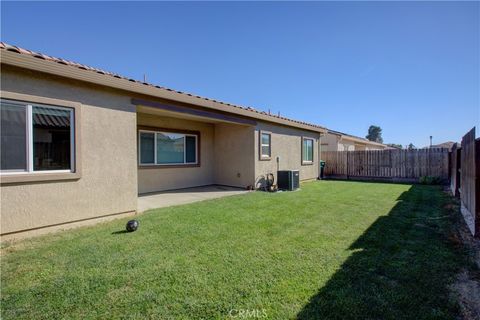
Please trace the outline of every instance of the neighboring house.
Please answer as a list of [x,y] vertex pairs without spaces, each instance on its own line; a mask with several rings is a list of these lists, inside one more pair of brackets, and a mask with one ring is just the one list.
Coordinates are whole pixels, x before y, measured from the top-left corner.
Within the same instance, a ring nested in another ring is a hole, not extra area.
[[434,145],[433,145],[430,147],[426,147],[429,148],[446,148],[451,151],[452,148],[455,144],[455,142],[449,141],[447,142],[442,143]]
[[319,173],[320,136],[327,130],[320,126],[276,116],[250,108],[241,107],[137,81],[87,66],[0,43],[1,71],[1,234],[7,238],[40,233],[64,226],[77,225],[136,213],[138,194],[214,184],[242,187],[258,187],[263,175],[289,169],[300,170],[300,180],[316,179]]
[[321,151],[349,151],[372,150],[376,150],[391,149],[387,145],[371,141],[367,139],[358,137],[344,133],[328,129],[326,133],[322,138],[321,145]]

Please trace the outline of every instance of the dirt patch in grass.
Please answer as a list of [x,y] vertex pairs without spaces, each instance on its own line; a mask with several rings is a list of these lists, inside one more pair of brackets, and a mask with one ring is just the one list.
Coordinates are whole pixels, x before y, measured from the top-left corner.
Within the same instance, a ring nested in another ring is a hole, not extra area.
[[455,282],[452,286],[452,288],[456,295],[459,302],[461,313],[463,319],[480,319],[480,282],[473,277],[472,273],[467,270],[465,270],[459,274]]

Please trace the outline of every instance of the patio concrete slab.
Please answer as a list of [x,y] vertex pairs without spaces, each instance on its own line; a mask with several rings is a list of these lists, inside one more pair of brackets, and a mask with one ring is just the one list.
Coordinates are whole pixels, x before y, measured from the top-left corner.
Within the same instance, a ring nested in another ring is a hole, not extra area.
[[139,213],[150,209],[166,207],[196,202],[206,200],[247,193],[248,191],[244,189],[224,186],[210,185],[212,186],[206,186],[175,190],[139,195],[138,199],[137,210]]

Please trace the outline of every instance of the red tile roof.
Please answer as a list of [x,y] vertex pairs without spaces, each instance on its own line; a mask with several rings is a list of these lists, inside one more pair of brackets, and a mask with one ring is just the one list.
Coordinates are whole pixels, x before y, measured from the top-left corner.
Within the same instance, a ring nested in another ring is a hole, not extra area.
[[237,108],[250,111],[254,113],[265,115],[275,118],[320,129],[326,129],[325,127],[314,124],[296,120],[268,113],[264,111],[259,111],[254,108],[236,105],[188,93],[156,85],[122,76],[118,74],[71,61],[51,56],[25,49],[2,42],[0,42],[0,49],[21,54],[28,55],[37,58],[69,66],[88,71],[95,72],[100,74],[130,81],[152,87],[162,89],[179,94],[214,102],[230,107]]

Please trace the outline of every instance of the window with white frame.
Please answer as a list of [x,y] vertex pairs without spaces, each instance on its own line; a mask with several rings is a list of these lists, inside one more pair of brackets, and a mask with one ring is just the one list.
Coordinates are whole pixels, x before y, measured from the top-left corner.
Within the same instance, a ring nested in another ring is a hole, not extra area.
[[303,138],[302,141],[302,163],[304,163],[308,164],[313,163],[313,150],[314,140],[310,138]]
[[0,169],[2,174],[45,172],[74,172],[74,112],[73,108],[60,107],[26,102],[0,99],[1,125],[0,129],[1,143]]
[[146,130],[139,130],[139,161],[140,165],[181,165],[198,164],[198,135],[196,134],[178,133]]
[[260,139],[260,157],[263,159],[270,159],[271,157],[271,133],[267,132],[261,132]]

